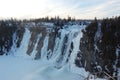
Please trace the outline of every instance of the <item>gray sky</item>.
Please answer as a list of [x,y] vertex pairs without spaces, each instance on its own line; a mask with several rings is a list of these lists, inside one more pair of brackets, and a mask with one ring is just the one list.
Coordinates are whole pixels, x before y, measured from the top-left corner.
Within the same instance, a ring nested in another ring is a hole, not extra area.
[[116,16],[120,15],[120,0],[0,0],[0,18],[12,18],[10,17],[22,19],[25,18],[36,18],[48,16],[50,17],[59,16],[63,18],[64,17],[68,17],[68,15],[76,18],[85,19],[93,19],[95,17],[99,18],[108,17]]

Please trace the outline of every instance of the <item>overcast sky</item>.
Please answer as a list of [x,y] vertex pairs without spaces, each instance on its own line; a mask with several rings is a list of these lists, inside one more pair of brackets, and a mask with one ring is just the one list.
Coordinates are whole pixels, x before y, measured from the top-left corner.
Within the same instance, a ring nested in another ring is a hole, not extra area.
[[63,17],[67,17],[68,15],[76,18],[85,19],[93,19],[95,17],[99,18],[108,17],[116,16],[120,15],[120,0],[0,0],[0,18],[10,18],[10,17],[22,19],[25,18],[36,18],[48,16],[51,17],[58,16],[58,15],[63,18]]

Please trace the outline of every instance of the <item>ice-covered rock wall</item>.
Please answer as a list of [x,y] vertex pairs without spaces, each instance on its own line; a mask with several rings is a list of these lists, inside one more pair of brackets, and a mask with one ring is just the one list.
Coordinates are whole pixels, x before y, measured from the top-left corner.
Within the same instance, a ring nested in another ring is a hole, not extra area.
[[[76,61],[75,61],[78,66],[79,67],[83,67],[88,71],[93,72],[91,73],[106,72],[110,75],[113,76],[117,76],[119,72],[118,69],[119,69],[120,59],[120,29],[119,22],[120,24],[120,19],[115,19],[117,20],[112,19],[108,20],[110,19],[106,19],[102,21],[96,21],[92,23],[88,26],[87,26],[85,30],[83,30],[83,37],[81,38],[80,45],[80,51],[77,55]],[[101,73],[97,74],[100,76],[105,76]]]
[[[66,25],[64,28],[65,29],[60,29],[56,31],[55,31],[54,27],[49,28],[47,27],[25,27],[21,29],[22,30],[20,34],[19,31],[19,30],[15,31],[12,36],[12,41],[13,45],[11,45],[11,47],[9,51],[8,50],[9,55],[11,55],[19,57],[33,59],[37,59],[49,61],[53,61],[55,63],[55,67],[58,68],[60,68],[66,64],[67,62],[71,63],[71,65],[75,64],[75,58],[77,57],[77,53],[80,52],[79,46],[80,40],[82,36],[82,32],[81,32],[85,27],[85,25],[81,25],[75,24],[77,25]],[[66,27],[67,26],[67,29]]]
[[[5,33],[7,35],[5,35],[1,36],[4,38],[5,37],[6,40],[2,40],[2,41],[0,42],[4,44],[1,44],[1,56],[2,54],[7,55],[13,55],[13,56],[25,58],[30,59],[37,59],[47,61],[52,61],[55,65],[56,68],[60,68],[65,65],[65,64],[69,62],[71,65],[72,67],[73,63],[75,66],[75,58],[77,57],[77,53],[80,52],[79,45],[80,47],[80,40],[82,36],[82,32],[81,32],[86,26],[87,25],[71,24],[64,25],[62,29],[56,26],[45,26],[47,25],[41,26],[36,26],[32,24],[34,23],[28,24],[22,24],[19,28],[18,26],[14,27],[7,27],[11,29],[6,30],[8,31],[12,34],[9,34]],[[7,40],[8,42],[11,41],[10,44],[6,44],[6,42],[3,42]],[[2,32],[1,35],[4,34],[4,32]],[[7,29],[6,26],[5,29]]]
[[[111,76],[116,75],[117,75],[117,71],[120,63],[120,38],[119,40],[120,35],[120,31],[119,27],[116,27],[116,29],[112,28],[107,22],[106,25],[102,22],[101,22],[96,21],[88,25],[80,24],[79,23],[73,24],[74,23],[67,24],[61,27],[56,26],[54,25],[42,24],[29,23],[25,24],[17,25],[13,27],[4,27],[0,28],[0,55],[9,55],[30,59],[45,61],[54,63],[54,66],[59,69],[60,68],[67,64],[68,64],[70,69],[72,70],[76,67],[85,68],[85,70],[93,73],[96,72],[107,71]],[[103,77],[102,73],[99,75]]]

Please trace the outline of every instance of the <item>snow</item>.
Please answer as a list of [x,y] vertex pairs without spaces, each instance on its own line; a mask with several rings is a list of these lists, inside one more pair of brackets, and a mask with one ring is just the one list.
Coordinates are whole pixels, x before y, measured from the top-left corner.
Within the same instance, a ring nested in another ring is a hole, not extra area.
[[[70,70],[75,73],[79,74],[85,77],[89,76],[88,75],[88,72],[84,71],[86,70],[82,68],[80,70],[77,66],[76,68],[75,61],[74,63],[76,56],[77,58],[77,54],[80,50],[79,49],[80,44],[79,46],[80,42],[81,37],[82,39],[82,32],[81,32],[83,28],[84,30],[85,26],[83,27],[84,26],[74,25],[72,26],[72,30],[74,33],[74,37],[76,38],[73,38],[72,42],[73,40],[73,47],[74,47],[71,54],[69,62],[70,66]],[[82,75],[81,73],[82,71]]]
[[[69,64],[74,64],[74,61],[76,57],[79,50],[79,47],[80,39],[82,36],[81,30],[85,28],[85,26],[75,25],[67,25],[70,27],[63,27],[65,28],[58,31],[61,33],[61,34],[59,38],[56,38],[55,45],[52,57],[51,56],[52,59],[50,60],[52,60],[55,65],[56,63],[56,67],[61,67],[65,65],[66,63],[66,61],[68,57],[71,44],[73,41],[73,44],[75,48],[73,49],[74,51],[72,53],[71,57],[73,57],[70,62],[72,62]],[[64,57],[63,55],[61,59],[62,50],[61,52],[61,50],[63,46],[63,45],[66,46],[63,53],[64,53]],[[67,35],[68,39],[66,43],[64,44],[64,40]]]
[[42,36],[42,34],[39,34],[37,37],[37,43],[36,41],[35,46],[30,56],[33,60],[34,59],[37,52],[38,41],[39,41]]
[[67,65],[60,69],[55,68],[53,65],[53,64],[46,62],[43,63],[41,60],[41,62],[38,60],[32,60],[18,57],[8,56],[0,56],[0,80],[81,80],[84,78],[81,78],[78,74],[72,73],[68,71]]
[[[50,65],[46,67],[44,66],[38,70],[33,73],[28,75],[25,80],[41,80],[39,79],[44,80],[75,80],[84,79],[79,76],[79,75],[72,73],[69,72],[66,67],[65,67],[61,69],[54,68],[52,65]],[[29,76],[34,76],[32,78]]]
[[42,55],[41,59],[45,59],[46,61],[47,52],[47,48],[48,50],[47,46],[48,48],[49,36],[47,35],[44,40],[42,49],[41,50],[41,57]]
[[50,22],[40,22],[36,24],[37,26],[48,27],[53,27],[54,25],[54,23]]
[[[69,65],[67,63],[63,68],[59,69],[55,68],[54,65],[48,62],[36,60],[32,60],[18,57],[12,56],[0,56],[0,80],[84,80],[87,75],[89,74],[82,68],[74,69],[76,73],[77,70],[80,73],[82,74],[73,73],[75,72],[70,72],[68,68]],[[103,79],[94,79],[97,80],[105,80]],[[85,74],[86,76],[84,76]]]
[[[16,32],[15,32],[12,37],[13,37],[13,42],[12,40],[13,44],[11,48],[11,49],[8,54],[11,55],[15,55],[14,54],[16,51],[16,47],[17,37]],[[11,53],[12,53],[13,54],[11,54]]]
[[42,23],[46,26],[53,27],[55,25],[52,23],[44,23],[46,22]]
[[0,80],[21,80],[28,74],[38,67],[38,65],[39,65],[37,61],[27,60],[25,60],[21,58],[13,56],[0,56]]
[[21,42],[20,48],[18,48],[14,54],[14,56],[24,57],[25,58],[29,58],[29,55],[26,54],[28,47],[29,42],[31,35],[31,34],[28,28],[25,28],[25,32],[23,38]]

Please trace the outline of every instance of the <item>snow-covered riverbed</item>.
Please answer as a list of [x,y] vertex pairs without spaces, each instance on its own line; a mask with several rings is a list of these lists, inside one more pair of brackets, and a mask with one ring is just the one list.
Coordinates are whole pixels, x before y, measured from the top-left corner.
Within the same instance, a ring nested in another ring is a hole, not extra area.
[[0,80],[82,80],[83,78],[78,74],[70,72],[69,71],[67,67],[67,65],[64,67],[60,69],[55,68],[53,65],[46,62],[42,63],[42,61],[38,60],[34,61],[36,60],[24,59],[20,58],[11,56],[1,56],[0,59]]

